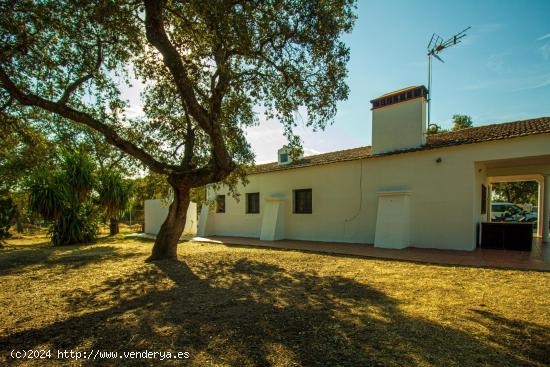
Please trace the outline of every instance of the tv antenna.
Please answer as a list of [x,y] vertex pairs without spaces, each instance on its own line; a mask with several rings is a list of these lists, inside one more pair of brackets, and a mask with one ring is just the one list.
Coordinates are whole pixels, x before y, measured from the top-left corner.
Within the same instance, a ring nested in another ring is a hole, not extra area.
[[432,91],[432,69],[431,65],[433,57],[440,61],[440,62],[444,63],[443,59],[439,55],[442,51],[459,43],[466,36],[466,32],[472,27],[470,26],[465,29],[455,34],[445,41],[439,35],[435,33],[433,34],[427,47],[428,53],[427,52],[428,60],[428,129],[430,126],[431,121],[430,118],[431,105]]

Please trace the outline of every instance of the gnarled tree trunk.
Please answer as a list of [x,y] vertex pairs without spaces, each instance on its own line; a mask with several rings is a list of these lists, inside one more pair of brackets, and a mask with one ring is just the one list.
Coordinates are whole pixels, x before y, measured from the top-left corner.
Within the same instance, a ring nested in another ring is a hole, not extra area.
[[168,180],[172,187],[174,195],[173,200],[169,207],[168,215],[161,227],[154,244],[151,255],[146,261],[166,259],[177,259],[177,245],[185,226],[187,210],[190,202],[190,187],[169,177]]

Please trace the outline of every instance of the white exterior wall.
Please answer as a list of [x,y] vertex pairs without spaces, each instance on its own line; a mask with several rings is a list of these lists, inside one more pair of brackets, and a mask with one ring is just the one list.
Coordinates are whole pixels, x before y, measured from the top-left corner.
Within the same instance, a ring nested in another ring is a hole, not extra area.
[[[158,234],[161,226],[168,214],[168,208],[169,204],[164,205],[162,199],[150,199],[144,201],[144,232],[148,234]],[[182,235],[190,233],[197,233],[197,204],[194,202],[190,202],[188,207],[185,226]]]
[[[410,191],[410,246],[417,247],[470,250],[475,249],[477,224],[485,218],[480,215],[481,195],[481,184],[487,182],[487,174],[482,161],[546,155],[550,155],[550,134],[504,140],[415,152],[259,174],[249,176],[250,184],[238,189],[242,195],[238,203],[222,189],[218,194],[226,194],[226,213],[211,212],[208,216],[208,235],[242,236],[259,238],[266,199],[273,197],[285,199],[284,210],[284,238],[289,239],[342,242],[374,243],[378,208],[378,193],[390,191]],[[311,188],[313,199],[313,214],[292,214],[292,189]],[[245,214],[245,192],[260,192],[260,214]],[[214,195],[210,188],[210,198]],[[441,163],[435,162],[440,157]]]

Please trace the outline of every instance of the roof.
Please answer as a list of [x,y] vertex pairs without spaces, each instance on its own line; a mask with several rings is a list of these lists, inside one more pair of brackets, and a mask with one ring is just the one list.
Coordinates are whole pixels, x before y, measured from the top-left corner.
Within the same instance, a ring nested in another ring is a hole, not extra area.
[[533,119],[488,125],[464,129],[459,131],[442,133],[428,136],[426,145],[416,148],[391,152],[377,155],[373,154],[370,146],[366,146],[309,156],[285,165],[281,165],[276,162],[258,165],[254,169],[252,174],[264,173],[319,165],[332,163],[349,161],[390,155],[462,145],[492,141],[532,135],[550,133],[550,116]]
[[427,99],[428,91],[426,87],[422,85],[413,86],[402,89],[385,94],[370,101],[372,104],[372,110],[376,109],[410,100],[419,98],[423,97]]
[[373,99],[374,100],[386,97],[408,91],[413,90],[417,88],[422,87],[421,85],[416,85],[418,86],[411,86],[394,91],[386,93],[380,96]]
[[265,164],[257,165],[253,173],[261,173],[297,168],[312,166],[331,163],[347,161],[360,159],[372,156],[370,146],[364,146],[366,147],[361,147],[338,151],[304,157],[301,159],[288,164],[281,165],[277,162],[274,162]]

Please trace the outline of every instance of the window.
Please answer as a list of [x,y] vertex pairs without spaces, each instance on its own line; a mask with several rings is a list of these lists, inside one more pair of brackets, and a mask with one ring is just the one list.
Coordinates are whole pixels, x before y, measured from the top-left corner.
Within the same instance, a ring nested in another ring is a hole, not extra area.
[[260,199],[260,194],[258,193],[247,193],[246,196],[246,213],[250,214],[259,213],[260,213],[260,202],[259,197]]
[[280,161],[281,163],[285,163],[288,162],[288,153],[283,153],[281,154],[280,155]]
[[225,195],[217,195],[216,200],[216,212],[219,213],[225,213]]
[[303,214],[307,214],[312,213],[312,189],[301,189],[299,190],[294,190],[294,199],[293,203],[294,213]]
[[502,205],[492,205],[492,210],[496,212],[503,212],[505,211],[505,207]]

